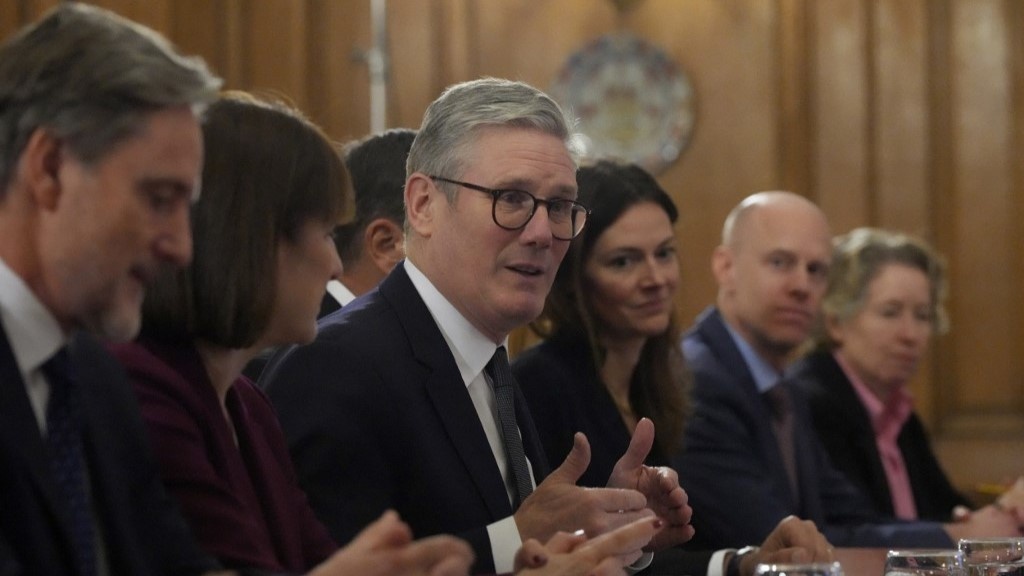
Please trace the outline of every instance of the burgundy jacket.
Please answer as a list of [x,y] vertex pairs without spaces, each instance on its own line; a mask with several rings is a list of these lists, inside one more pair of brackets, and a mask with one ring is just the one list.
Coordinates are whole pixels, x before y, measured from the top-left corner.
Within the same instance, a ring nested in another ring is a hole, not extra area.
[[201,546],[228,567],[305,572],[329,556],[337,546],[315,516],[299,486],[280,425],[266,396],[245,377],[240,377],[227,394],[226,405],[238,436],[236,444],[198,353],[192,345],[171,345],[141,337],[137,342],[110,346],[113,353],[124,364],[139,401],[166,488],[177,501]]

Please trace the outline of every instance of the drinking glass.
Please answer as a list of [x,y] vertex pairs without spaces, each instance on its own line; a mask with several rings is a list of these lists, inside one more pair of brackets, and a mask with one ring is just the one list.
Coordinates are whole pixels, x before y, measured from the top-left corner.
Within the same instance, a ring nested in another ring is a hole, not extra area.
[[963,539],[959,541],[959,548],[963,556],[965,565],[969,576],[1024,576],[1024,539],[1018,538],[986,538],[982,539]]
[[758,564],[755,571],[755,576],[844,576],[839,562],[833,562],[831,563],[815,563],[765,564]]
[[965,576],[963,556],[959,550],[890,550],[887,555],[884,572],[884,576]]

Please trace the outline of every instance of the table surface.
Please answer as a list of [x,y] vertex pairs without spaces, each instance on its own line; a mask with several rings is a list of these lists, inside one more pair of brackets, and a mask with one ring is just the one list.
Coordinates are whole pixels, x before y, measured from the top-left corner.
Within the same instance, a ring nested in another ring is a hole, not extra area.
[[888,548],[836,548],[834,552],[835,559],[842,565],[844,576],[882,576]]

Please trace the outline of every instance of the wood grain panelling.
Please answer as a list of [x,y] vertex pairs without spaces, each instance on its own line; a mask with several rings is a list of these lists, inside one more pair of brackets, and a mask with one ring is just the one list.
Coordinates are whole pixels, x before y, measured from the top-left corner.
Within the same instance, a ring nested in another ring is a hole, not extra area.
[[872,98],[871,163],[874,167],[869,189],[873,199],[870,220],[880,226],[902,230],[926,238],[931,237],[932,227],[929,211],[928,166],[928,46],[926,8],[927,0],[882,0],[873,5],[873,66],[874,76]]
[[777,89],[778,93],[777,107],[779,111],[779,139],[777,156],[780,188],[808,196],[811,189],[812,173],[811,163],[806,160],[813,156],[811,135],[812,119],[810,99],[811,82],[807,57],[812,31],[807,0],[780,0],[777,37],[778,71]]
[[[947,256],[950,265],[952,333],[937,339],[931,357],[912,387],[946,466],[959,484],[1021,473],[1020,454],[1024,452],[1024,232],[1024,1],[1015,0],[644,0],[622,15],[606,0],[391,0],[388,5],[390,72],[389,125],[418,127],[424,109],[448,84],[485,75],[520,79],[547,89],[570,55],[601,35],[627,30],[664,50],[693,81],[697,111],[696,129],[684,154],[657,177],[680,206],[679,234],[683,279],[677,305],[684,324],[715,297],[708,263],[726,213],[744,196],[760,189],[787,188],[819,201],[838,233],[863,225],[897,228],[925,237]],[[359,138],[369,129],[368,67],[352,55],[371,46],[369,0],[96,0],[100,4],[160,29],[186,50],[202,54],[233,88],[274,90],[286,94],[337,139]],[[0,34],[31,20],[57,0],[1,0]]]
[[956,392],[944,408],[962,426],[991,426],[994,418],[1007,413],[1008,374],[1014,373],[1021,344],[1012,340],[1019,317],[1020,286],[1015,286],[1008,262],[1017,261],[1020,233],[1012,219],[1017,202],[1012,196],[1012,173],[1009,143],[1012,132],[1008,34],[1004,1],[1000,0],[954,1],[951,12],[952,34],[951,140],[956,168],[953,177],[952,197],[956,218],[945,244],[951,260],[951,278],[957,304],[952,319],[958,344],[955,360]]
[[829,217],[835,231],[843,232],[869,219],[871,199],[869,180],[870,171],[868,147],[870,123],[871,79],[869,64],[871,31],[869,25],[868,4],[861,0],[831,0],[827,2],[815,2],[812,9],[815,35],[812,54],[813,90],[812,95],[816,143],[811,161],[813,178],[811,194]]
[[308,1],[255,0],[243,1],[243,20],[247,25],[242,34],[242,52],[243,88],[279,91],[288,96],[300,107],[308,109],[307,92],[307,78],[310,74],[307,55],[308,43],[307,28],[309,24],[307,17]]
[[345,141],[363,136],[369,130],[369,70],[365,60],[367,51],[372,48],[371,16],[368,2],[339,3],[332,0],[317,0],[309,3],[309,34],[307,47],[309,72],[305,80],[307,90],[310,116],[323,125],[335,139]]

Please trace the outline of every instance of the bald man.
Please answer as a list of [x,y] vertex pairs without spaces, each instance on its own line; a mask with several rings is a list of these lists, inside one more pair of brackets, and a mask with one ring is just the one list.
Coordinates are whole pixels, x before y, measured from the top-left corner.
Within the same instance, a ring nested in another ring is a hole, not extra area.
[[826,290],[831,253],[831,230],[820,208],[800,195],[773,190],[748,196],[726,217],[721,244],[714,252],[711,266],[718,286],[717,303],[699,315],[696,325],[683,337],[683,351],[694,375],[695,412],[686,430],[684,449],[673,462],[694,510],[695,543],[716,549],[764,539],[780,520],[790,514],[813,520],[833,545],[883,547],[950,547],[954,541],[943,525],[935,523],[896,523],[893,519],[876,515],[866,497],[831,466],[810,425],[805,406],[782,381],[787,363],[811,330]]

